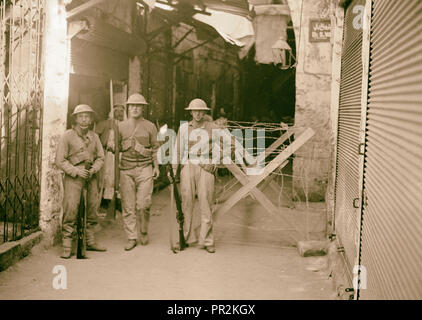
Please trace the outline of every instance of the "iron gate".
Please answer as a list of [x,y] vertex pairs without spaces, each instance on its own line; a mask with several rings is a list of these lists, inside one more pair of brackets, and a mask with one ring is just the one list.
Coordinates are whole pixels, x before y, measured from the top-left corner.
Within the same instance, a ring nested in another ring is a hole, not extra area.
[[43,94],[41,53],[44,16],[44,0],[10,0],[0,2],[0,121],[1,126],[0,139],[1,143],[0,162],[1,166],[0,175],[0,218],[1,222],[0,241],[13,241],[21,238],[38,228],[40,192],[42,101]]

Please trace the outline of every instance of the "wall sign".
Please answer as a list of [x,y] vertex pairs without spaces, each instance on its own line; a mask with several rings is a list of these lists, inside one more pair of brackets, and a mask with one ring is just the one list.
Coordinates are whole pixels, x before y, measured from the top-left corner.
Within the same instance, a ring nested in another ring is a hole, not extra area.
[[331,37],[331,20],[327,20],[325,19],[323,20],[319,19],[317,20],[310,20],[309,29],[309,41],[312,42],[329,42]]

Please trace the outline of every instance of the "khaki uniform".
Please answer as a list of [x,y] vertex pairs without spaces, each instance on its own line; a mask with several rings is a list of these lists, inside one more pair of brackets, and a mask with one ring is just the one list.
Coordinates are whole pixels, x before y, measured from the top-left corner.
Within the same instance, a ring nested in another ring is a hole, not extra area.
[[[180,186],[182,201],[182,207],[184,215],[184,225],[185,239],[188,244],[197,242],[202,246],[214,246],[212,214],[212,208],[214,200],[214,183],[215,179],[214,174],[216,167],[211,162],[212,140],[212,129],[219,129],[212,121],[204,121],[200,128],[195,128],[192,121],[181,125],[177,137],[176,153],[177,161],[182,161],[182,168],[180,174]],[[198,141],[186,141],[193,129],[200,129],[207,133],[209,140],[204,142],[209,146],[204,146],[209,152],[209,164],[198,163],[187,159],[188,155],[192,148]],[[200,219],[194,216],[195,195],[198,195]],[[194,220],[201,220],[199,235],[195,232]]]
[[77,215],[82,189],[86,181],[77,175],[77,167],[84,167],[86,162],[92,163],[92,170],[95,174],[87,181],[87,228],[86,232],[87,240],[87,245],[95,244],[94,229],[97,223],[98,195],[98,184],[97,173],[102,167],[104,160],[104,153],[101,143],[97,134],[90,130],[84,137],[76,127],[66,131],[63,135],[59,143],[56,156],[56,165],[64,171],[64,195],[63,207],[64,211],[62,231],[63,235],[63,247],[71,248],[72,238],[76,229]]
[[148,230],[152,194],[153,190],[153,165],[158,167],[157,153],[159,145],[157,138],[157,129],[153,123],[145,119],[136,120],[132,118],[119,123],[119,150],[121,151],[120,172],[120,189],[122,201],[122,214],[125,231],[129,240],[137,240],[139,232],[146,234]]

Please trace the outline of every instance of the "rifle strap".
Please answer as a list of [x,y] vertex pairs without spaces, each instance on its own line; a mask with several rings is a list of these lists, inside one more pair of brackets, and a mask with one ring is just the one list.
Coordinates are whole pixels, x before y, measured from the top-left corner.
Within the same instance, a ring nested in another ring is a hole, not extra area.
[[129,138],[127,139],[131,139],[134,138],[136,132],[140,127],[141,123],[138,123],[132,132]]

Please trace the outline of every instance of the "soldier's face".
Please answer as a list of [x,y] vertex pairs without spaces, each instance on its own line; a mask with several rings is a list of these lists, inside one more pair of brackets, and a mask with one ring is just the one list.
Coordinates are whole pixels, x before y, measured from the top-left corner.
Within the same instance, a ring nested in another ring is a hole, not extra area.
[[144,106],[139,104],[133,104],[129,105],[129,116],[134,118],[138,118],[142,117],[143,113],[143,110]]
[[205,112],[204,110],[194,110],[192,111],[191,112],[192,116],[194,120],[198,122],[202,120],[204,118]]
[[75,121],[78,126],[82,129],[88,129],[92,122],[92,114],[88,112],[77,113],[76,116]]
[[114,111],[114,119],[117,119],[119,121],[123,121],[124,117],[124,110],[121,108],[116,108]]

